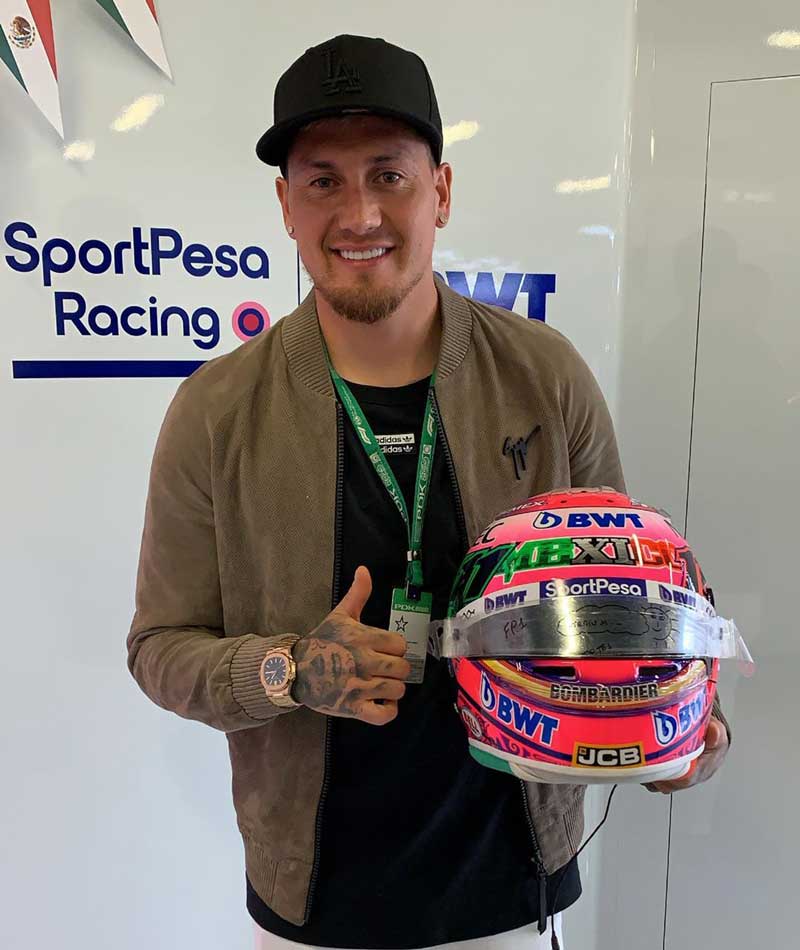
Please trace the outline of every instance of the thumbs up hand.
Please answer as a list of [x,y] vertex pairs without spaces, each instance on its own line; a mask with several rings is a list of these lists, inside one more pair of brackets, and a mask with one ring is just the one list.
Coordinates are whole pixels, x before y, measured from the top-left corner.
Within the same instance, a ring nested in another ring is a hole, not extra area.
[[293,650],[297,671],[292,693],[296,701],[318,712],[334,716],[357,719],[375,725],[384,725],[397,717],[398,702],[405,692],[404,679],[410,674],[411,666],[403,657],[406,650],[406,639],[399,634],[364,625],[360,621],[361,613],[371,594],[372,584],[368,569],[362,566],[357,569],[352,585],[340,602],[318,627],[296,644]]

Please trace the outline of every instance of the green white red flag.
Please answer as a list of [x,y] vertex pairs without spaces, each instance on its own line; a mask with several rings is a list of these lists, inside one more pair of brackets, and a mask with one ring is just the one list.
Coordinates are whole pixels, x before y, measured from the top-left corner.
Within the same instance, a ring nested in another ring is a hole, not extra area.
[[155,6],[155,0],[96,0],[145,53],[168,77],[172,77],[162,39]]
[[0,0],[0,57],[12,74],[28,93],[51,124],[63,139],[63,129],[58,86],[56,57],[50,5],[50,0]]

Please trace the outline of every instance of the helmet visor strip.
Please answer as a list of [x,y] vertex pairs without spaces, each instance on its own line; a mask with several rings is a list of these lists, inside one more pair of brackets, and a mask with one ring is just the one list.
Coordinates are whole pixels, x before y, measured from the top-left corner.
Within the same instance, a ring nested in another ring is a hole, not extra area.
[[568,596],[486,612],[483,601],[467,605],[454,617],[431,625],[429,648],[438,657],[553,657],[557,658],[682,657],[738,658],[745,673],[753,661],[735,624],[710,612],[667,603],[657,603],[637,597]]

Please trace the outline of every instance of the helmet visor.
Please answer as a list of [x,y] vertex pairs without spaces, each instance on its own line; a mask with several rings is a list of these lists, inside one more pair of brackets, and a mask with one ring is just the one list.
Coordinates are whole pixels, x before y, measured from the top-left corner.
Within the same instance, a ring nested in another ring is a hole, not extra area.
[[612,599],[593,596],[569,596],[487,612],[475,603],[466,606],[454,617],[432,625],[431,648],[435,655],[446,657],[702,657],[751,659],[734,623],[716,616],[709,604],[709,612],[669,604],[655,603],[636,597],[616,597]]

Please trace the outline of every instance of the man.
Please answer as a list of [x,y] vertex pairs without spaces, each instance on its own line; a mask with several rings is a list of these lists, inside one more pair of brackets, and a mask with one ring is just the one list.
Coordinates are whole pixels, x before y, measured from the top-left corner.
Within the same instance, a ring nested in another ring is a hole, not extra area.
[[[152,467],[128,666],[147,696],[163,707],[228,733],[237,819],[246,846],[247,904],[261,949],[295,945],[364,948],[430,947],[471,940],[464,947],[514,948],[550,945],[546,918],[574,902],[581,892],[575,854],[583,831],[582,786],[527,785],[474,763],[453,706],[456,688],[445,663],[411,650],[393,607],[411,600],[441,618],[458,565],[471,540],[497,513],[536,493],[567,485],[624,487],[611,421],[596,382],[569,342],[545,325],[462,298],[433,276],[434,231],[447,225],[451,210],[452,167],[441,162],[442,128],[432,83],[420,57],[379,40],[344,35],[307,51],[282,77],[275,92],[275,123],[258,142],[258,157],[283,171],[276,184],[284,221],[314,285],[307,299],[269,333],[204,366],[181,385],[164,421]],[[528,444],[518,459],[503,451],[509,440]],[[718,760],[709,752],[695,777],[713,770]]]

